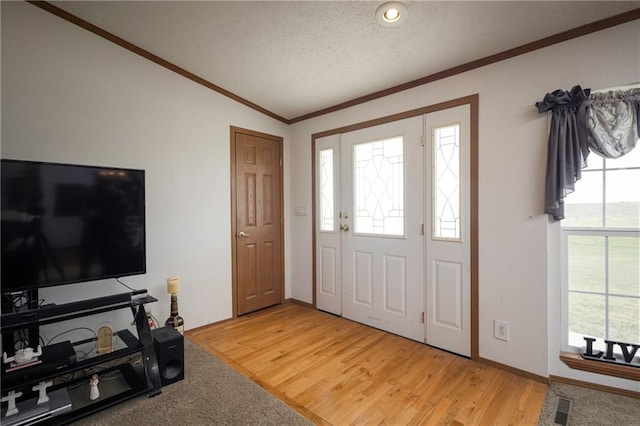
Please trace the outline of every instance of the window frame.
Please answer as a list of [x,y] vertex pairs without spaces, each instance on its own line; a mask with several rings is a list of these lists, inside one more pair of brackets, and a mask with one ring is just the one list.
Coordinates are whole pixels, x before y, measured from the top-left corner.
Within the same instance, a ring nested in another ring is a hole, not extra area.
[[[569,296],[571,292],[604,295],[606,299],[605,310],[605,336],[592,336],[600,339],[606,339],[609,333],[609,297],[622,297],[640,300],[640,296],[622,295],[610,291],[607,278],[605,278],[604,292],[597,291],[569,290],[569,261],[568,244],[570,236],[618,237],[634,237],[640,240],[640,222],[638,228],[605,226],[606,222],[607,197],[606,176],[607,172],[623,169],[640,171],[640,165],[622,168],[613,166],[607,167],[607,161],[616,161],[604,159],[602,166],[594,169],[585,169],[585,173],[593,173],[597,172],[602,174],[603,183],[601,195],[602,211],[603,212],[601,226],[564,226],[560,225],[561,263],[561,282],[562,300],[561,333],[562,337],[561,350],[574,353],[578,352],[582,353],[584,346],[571,346],[569,339],[570,332],[569,315]],[[605,251],[605,271],[608,271],[608,253]],[[576,185],[576,191],[579,191],[579,180]],[[619,354],[620,350],[616,345],[615,351]],[[635,344],[640,342],[625,342]],[[640,146],[635,148],[640,149]]]

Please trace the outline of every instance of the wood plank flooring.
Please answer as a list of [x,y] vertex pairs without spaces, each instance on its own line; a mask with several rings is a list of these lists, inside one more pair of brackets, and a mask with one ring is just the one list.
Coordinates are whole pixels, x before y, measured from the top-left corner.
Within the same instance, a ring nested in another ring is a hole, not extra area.
[[418,425],[444,424],[461,425],[536,425],[544,400],[547,385],[496,368],[426,346],[422,344],[303,306],[290,303],[187,332],[188,337],[279,398],[316,424],[347,425],[353,424]]

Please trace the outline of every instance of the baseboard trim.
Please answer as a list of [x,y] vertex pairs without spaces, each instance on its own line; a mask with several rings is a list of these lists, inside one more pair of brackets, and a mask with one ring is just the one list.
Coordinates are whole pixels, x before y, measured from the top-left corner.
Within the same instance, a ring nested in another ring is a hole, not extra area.
[[285,303],[291,303],[303,306],[309,308],[315,309],[315,307],[313,304],[301,301],[296,299],[290,298],[285,300]]
[[[195,334],[199,332],[197,331],[203,330],[210,326],[214,325],[218,325],[230,321],[236,320],[240,317],[233,317],[217,321],[197,327],[186,330],[191,334]],[[286,304],[291,303],[303,306],[314,309],[316,308],[311,304],[301,301],[294,299],[290,298],[284,300],[281,304]],[[277,304],[272,307],[278,306]],[[250,313],[246,315],[250,315]]]
[[583,387],[596,390],[615,394],[629,397],[637,399],[640,399],[640,392],[636,392],[629,390],[612,387],[579,380],[564,377],[560,376],[551,375],[549,378],[551,382],[554,382]]
[[193,335],[193,334],[197,334],[199,331],[204,330],[213,325],[217,325],[235,320],[239,318],[235,318],[231,317],[233,318],[229,318],[202,325],[198,327],[186,329],[185,333]]
[[489,365],[509,372],[513,374],[546,384],[550,384],[550,378],[542,376],[523,370],[504,364],[484,358],[478,357],[477,361],[481,363]]

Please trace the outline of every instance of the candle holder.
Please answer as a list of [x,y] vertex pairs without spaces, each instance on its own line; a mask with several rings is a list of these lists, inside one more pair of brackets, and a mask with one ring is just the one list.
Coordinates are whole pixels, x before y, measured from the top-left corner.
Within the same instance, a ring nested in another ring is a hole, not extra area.
[[180,281],[179,277],[174,277],[167,278],[167,292],[171,295],[170,316],[165,322],[165,326],[171,326],[177,330],[180,334],[184,335],[184,322],[183,318],[179,315],[178,310],[178,306],[177,295],[180,289]]

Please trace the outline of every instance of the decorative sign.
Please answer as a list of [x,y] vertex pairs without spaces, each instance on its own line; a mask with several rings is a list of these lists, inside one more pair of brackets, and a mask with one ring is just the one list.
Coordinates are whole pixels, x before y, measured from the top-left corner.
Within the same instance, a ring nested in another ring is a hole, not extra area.
[[[593,348],[593,344],[596,340],[595,338],[585,337],[586,347],[582,357],[585,359],[595,360],[631,366],[640,368],[640,357],[635,357],[640,348],[640,344],[634,344],[604,340],[605,346],[605,352],[600,351],[594,352]],[[617,345],[620,349],[622,355],[615,354],[614,349]]]
[[100,354],[106,353],[113,352],[114,347],[113,346],[113,328],[107,325],[104,325],[98,329],[97,349],[97,353]]

